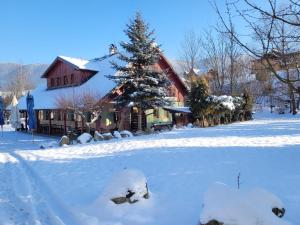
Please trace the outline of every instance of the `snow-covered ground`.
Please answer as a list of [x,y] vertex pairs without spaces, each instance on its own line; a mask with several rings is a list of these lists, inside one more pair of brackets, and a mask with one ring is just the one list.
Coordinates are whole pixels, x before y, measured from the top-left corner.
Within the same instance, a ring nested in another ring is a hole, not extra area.
[[[31,135],[17,133],[6,127],[2,138],[0,133],[0,224],[76,224],[126,225],[144,224],[167,225],[198,224],[203,207],[204,194],[210,186],[217,182],[222,182],[233,188],[237,187],[237,177],[240,172],[241,189],[262,188],[270,191],[280,198],[286,209],[286,213],[283,219],[296,225],[300,223],[300,117],[288,115],[271,115],[267,113],[258,113],[255,120],[246,122],[203,129],[199,128],[191,128],[179,129],[164,133],[119,139],[70,147],[40,149],[41,143],[51,143],[53,139],[46,137],[34,137],[34,143]],[[114,205],[105,197],[114,175],[127,169],[135,169],[141,171],[145,175],[150,193],[150,198],[134,204]]]

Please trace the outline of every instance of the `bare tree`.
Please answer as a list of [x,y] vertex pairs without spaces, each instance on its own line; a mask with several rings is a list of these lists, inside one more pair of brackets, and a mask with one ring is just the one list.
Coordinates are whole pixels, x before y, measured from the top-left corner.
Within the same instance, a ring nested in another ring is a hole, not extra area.
[[17,98],[21,97],[24,93],[24,91],[32,90],[34,88],[34,84],[33,83],[30,79],[30,74],[24,70],[22,65],[20,65],[17,69],[16,73],[15,75],[10,77],[7,85],[6,88],[7,91],[11,92],[12,95],[16,95]]
[[218,27],[214,32],[211,30],[204,32],[201,41],[202,62],[203,66],[209,70],[209,74],[211,89],[213,93],[217,95],[226,94],[235,95],[239,92],[238,88],[239,88],[238,82],[242,76],[245,71],[243,67],[245,60],[242,56],[240,52],[238,47],[232,37],[231,33],[227,32],[222,32]]
[[[226,2],[226,9],[225,16],[221,11],[214,0],[213,4],[226,32],[231,33],[233,40],[258,62],[262,65],[262,70],[268,71],[281,82],[287,85],[292,104],[291,105],[291,111],[294,115],[297,113],[294,100],[294,93],[300,91],[296,84],[299,82],[299,78],[290,75],[292,70],[299,74],[298,66],[295,60],[292,56],[296,49],[291,48],[291,44],[299,43],[299,25],[299,12],[300,6],[297,1],[290,0],[283,6],[278,6],[276,0],[270,0],[266,1],[269,7],[265,8],[261,7],[249,0],[236,0],[238,1]],[[238,34],[232,31],[231,26],[233,19],[231,19],[239,16],[245,23],[249,31],[248,36],[252,37],[252,44],[250,44]],[[289,32],[286,31],[281,24],[285,24],[285,26],[289,26]],[[284,75],[280,72],[284,70]]]
[[180,57],[182,61],[181,65],[184,72],[185,72],[186,78],[189,84],[191,83],[191,77],[188,76],[192,74],[190,73],[193,72],[194,74],[194,69],[199,69],[200,63],[200,57],[201,51],[200,53],[201,47],[201,41],[200,39],[194,31],[190,31],[185,34],[185,36],[183,41],[181,44],[181,48]]
[[235,31],[234,27],[232,23],[229,24],[230,28],[230,32],[225,33],[226,36],[228,41],[228,47],[229,67],[229,72],[228,77],[229,75],[229,81],[230,93],[231,95],[235,95],[237,91],[237,81],[239,76],[242,71],[240,66],[242,65],[242,60],[240,60],[239,61],[240,54],[238,46],[235,41],[234,38],[233,33],[234,35]]
[[[90,132],[91,125],[95,123],[97,121],[101,114],[105,100],[99,100],[101,99],[99,94],[87,90],[79,93],[75,93],[74,91],[72,95],[63,95],[57,96],[56,100],[56,104],[58,108],[71,111],[76,115],[80,116],[84,123],[86,127],[87,132]],[[89,119],[87,118],[92,117]]]
[[224,93],[224,89],[226,73],[226,67],[227,51],[228,47],[224,35],[217,35],[217,37],[214,37],[211,30],[204,33],[201,40],[202,54],[202,59],[203,66],[209,70],[209,79],[211,90],[213,94],[219,95]]

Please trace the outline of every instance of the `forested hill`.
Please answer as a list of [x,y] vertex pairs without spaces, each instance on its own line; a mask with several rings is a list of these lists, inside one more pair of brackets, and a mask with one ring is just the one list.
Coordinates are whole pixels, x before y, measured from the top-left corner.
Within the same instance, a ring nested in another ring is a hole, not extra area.
[[32,82],[35,84],[39,82],[41,76],[48,66],[47,64],[26,64],[26,65],[14,63],[0,63],[0,89],[4,90],[5,88],[7,83],[16,77],[18,73],[22,73],[27,75],[30,80],[30,82]]

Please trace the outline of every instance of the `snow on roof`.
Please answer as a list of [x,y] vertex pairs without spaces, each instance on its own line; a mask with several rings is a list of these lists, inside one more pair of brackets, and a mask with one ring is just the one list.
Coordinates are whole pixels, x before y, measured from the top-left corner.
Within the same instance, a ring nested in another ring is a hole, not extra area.
[[170,106],[167,106],[163,107],[163,108],[172,112],[179,113],[191,113],[190,108],[188,107],[182,107]]
[[[187,71],[187,67],[188,67],[186,62],[181,60],[169,60],[169,61],[171,64],[176,73],[177,73],[183,82],[186,82],[186,79],[185,74],[187,74],[191,71]],[[204,66],[200,67],[199,65],[199,68],[193,68],[193,72],[197,75],[199,75],[203,74],[207,72],[207,68],[203,67]]]
[[183,76],[185,72],[185,62],[180,60],[169,60],[169,61],[172,65],[173,68],[178,75],[180,75],[180,77],[184,77]]
[[[57,103],[57,99],[61,96],[77,95],[80,93],[92,91],[94,93],[98,94],[102,97],[109,93],[112,89],[116,87],[116,83],[105,76],[113,75],[117,72],[111,66],[111,61],[119,62],[120,63],[116,56],[117,55],[113,55],[97,59],[87,60],[62,56],[58,57],[75,65],[81,69],[86,69],[96,71],[98,71],[94,76],[80,86],[76,86],[70,87],[60,88],[49,90],[47,88],[47,83],[46,79],[34,90],[31,93],[34,98],[35,105],[34,109],[54,109],[58,108]],[[23,110],[26,109],[26,95],[20,99],[19,104],[19,109]]]
[[115,60],[117,54],[113,54],[115,55],[108,55],[101,58],[94,59],[90,60],[88,60],[80,58],[76,58],[64,56],[59,56],[57,57],[74,65],[80,69],[85,70],[99,71],[103,70],[103,62],[107,62],[107,59],[111,59]]
[[86,66],[89,62],[89,60],[77,58],[70,57],[64,56],[58,56],[58,58],[63,59],[63,60],[68,62],[76,66],[80,69],[87,69]]

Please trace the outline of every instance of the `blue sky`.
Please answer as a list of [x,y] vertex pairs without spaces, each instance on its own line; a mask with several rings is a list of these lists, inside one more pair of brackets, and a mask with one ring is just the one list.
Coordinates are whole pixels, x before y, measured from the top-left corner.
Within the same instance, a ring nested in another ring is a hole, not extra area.
[[58,55],[63,55],[86,58],[92,58],[102,56],[108,52],[108,45],[111,43],[118,43],[126,38],[123,31],[130,18],[134,16],[136,11],[140,11],[145,19],[156,32],[157,42],[162,44],[162,48],[169,58],[177,58],[180,46],[185,32],[193,29],[198,33],[208,28],[216,23],[217,18],[208,0],[148,0],[74,0],[9,0],[0,2],[1,13],[0,16],[1,25],[0,50],[0,62],[35,63],[49,63]]

